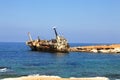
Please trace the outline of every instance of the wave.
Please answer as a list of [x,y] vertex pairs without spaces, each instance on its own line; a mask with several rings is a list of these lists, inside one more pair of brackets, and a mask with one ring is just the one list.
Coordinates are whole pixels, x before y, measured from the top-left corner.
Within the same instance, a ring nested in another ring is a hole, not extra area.
[[62,78],[58,76],[49,76],[45,75],[33,74],[35,75],[21,76],[23,77],[14,78],[10,78],[0,79],[3,80],[109,80],[109,78],[105,77],[95,77],[81,78],[77,78],[73,77],[67,78]]
[[8,70],[8,68],[6,67],[0,67],[0,72],[7,72]]

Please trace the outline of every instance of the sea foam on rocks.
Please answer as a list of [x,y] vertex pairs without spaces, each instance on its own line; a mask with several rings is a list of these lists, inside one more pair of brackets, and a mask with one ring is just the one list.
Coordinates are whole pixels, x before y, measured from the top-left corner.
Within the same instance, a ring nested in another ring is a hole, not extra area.
[[24,76],[16,78],[6,78],[1,80],[110,80],[108,78],[104,77],[95,77],[81,78],[77,78],[73,77],[67,78],[62,78],[58,76],[53,76],[39,75],[30,75],[28,76]]
[[7,72],[8,70],[8,68],[6,67],[0,67],[0,72]]

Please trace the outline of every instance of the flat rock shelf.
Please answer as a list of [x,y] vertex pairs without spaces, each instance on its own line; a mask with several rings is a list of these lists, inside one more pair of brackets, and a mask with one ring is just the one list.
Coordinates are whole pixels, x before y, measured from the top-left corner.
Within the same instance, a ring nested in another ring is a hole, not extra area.
[[71,52],[85,52],[98,53],[120,53],[120,44],[114,44],[110,45],[102,45],[88,46],[82,46],[74,47],[70,47],[68,51]]

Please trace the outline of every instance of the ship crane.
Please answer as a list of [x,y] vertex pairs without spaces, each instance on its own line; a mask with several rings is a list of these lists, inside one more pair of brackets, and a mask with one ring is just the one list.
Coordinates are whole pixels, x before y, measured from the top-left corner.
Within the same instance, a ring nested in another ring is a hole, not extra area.
[[53,27],[53,29],[57,38],[58,34],[55,27]]

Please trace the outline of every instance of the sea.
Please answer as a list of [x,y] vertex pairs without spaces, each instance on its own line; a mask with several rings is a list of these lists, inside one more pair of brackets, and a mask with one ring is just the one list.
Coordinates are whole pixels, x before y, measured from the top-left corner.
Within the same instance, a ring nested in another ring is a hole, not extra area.
[[[34,75],[42,75],[53,76],[57,76],[65,78],[74,77],[106,77],[110,79],[111,80],[120,80],[120,54],[112,54],[94,53],[78,52],[60,53],[55,53],[43,52],[31,51],[31,49],[23,42],[0,42],[0,79],[7,78],[19,77],[23,76]],[[98,45],[94,43],[70,43],[70,46],[79,46],[94,45]]]

